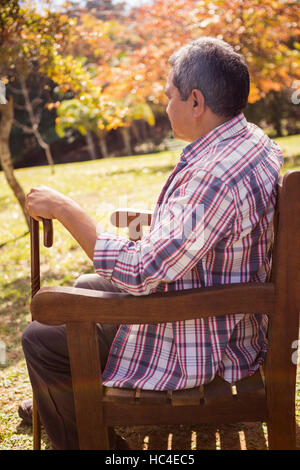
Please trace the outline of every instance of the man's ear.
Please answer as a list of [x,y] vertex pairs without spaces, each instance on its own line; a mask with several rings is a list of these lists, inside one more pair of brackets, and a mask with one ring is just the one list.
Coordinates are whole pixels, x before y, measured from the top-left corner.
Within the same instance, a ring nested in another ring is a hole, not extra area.
[[206,106],[205,101],[205,99],[201,91],[197,89],[193,89],[191,93],[191,97],[193,109],[194,116],[197,117],[201,116],[205,110]]

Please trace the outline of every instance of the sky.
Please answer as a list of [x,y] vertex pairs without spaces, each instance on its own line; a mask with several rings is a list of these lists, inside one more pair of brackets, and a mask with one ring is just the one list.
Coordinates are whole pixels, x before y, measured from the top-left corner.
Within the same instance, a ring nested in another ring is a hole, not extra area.
[[[150,2],[148,1],[150,0],[119,0],[122,1],[130,7],[139,5]],[[46,2],[43,0],[31,0],[31,3],[35,3],[37,6],[38,7],[43,7],[43,4],[44,6]],[[65,0],[51,0],[51,4],[59,6],[65,3]],[[73,0],[74,2],[77,1],[78,4],[84,4],[85,2],[81,0]],[[119,1],[117,0],[113,0],[114,3],[116,3]]]

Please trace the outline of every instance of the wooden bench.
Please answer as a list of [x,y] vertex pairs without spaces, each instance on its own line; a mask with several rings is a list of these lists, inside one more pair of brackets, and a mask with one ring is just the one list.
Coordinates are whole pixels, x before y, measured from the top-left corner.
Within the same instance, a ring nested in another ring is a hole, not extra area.
[[[295,401],[296,365],[292,358],[293,346],[298,338],[298,319],[300,307],[300,172],[287,173],[279,186],[278,201],[275,218],[275,238],[271,282],[236,284],[156,294],[138,297],[131,296],[120,299],[110,298],[108,293],[68,287],[45,287],[39,290],[32,299],[31,310],[34,319],[48,325],[66,324],[80,449],[108,449],[107,426],[161,425],[170,424],[230,423],[246,421],[262,421],[267,423],[269,449],[295,449],[296,444]],[[230,385],[218,376],[208,385],[188,390],[165,392],[109,388],[102,386],[95,322],[133,324],[158,323],[245,312],[252,313],[269,314],[268,340],[269,344],[266,364],[257,374]],[[136,239],[142,235],[142,226],[150,223],[152,213],[130,210],[128,214],[123,210],[112,214],[112,221],[118,226],[124,226],[124,220],[136,222],[130,238]]]

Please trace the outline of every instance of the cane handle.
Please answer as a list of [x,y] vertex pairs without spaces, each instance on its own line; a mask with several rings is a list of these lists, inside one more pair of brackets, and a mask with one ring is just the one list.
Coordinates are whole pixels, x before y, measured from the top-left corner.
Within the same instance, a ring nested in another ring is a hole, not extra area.
[[51,247],[53,244],[53,224],[51,219],[43,219],[43,228],[44,242],[44,246],[47,247]]

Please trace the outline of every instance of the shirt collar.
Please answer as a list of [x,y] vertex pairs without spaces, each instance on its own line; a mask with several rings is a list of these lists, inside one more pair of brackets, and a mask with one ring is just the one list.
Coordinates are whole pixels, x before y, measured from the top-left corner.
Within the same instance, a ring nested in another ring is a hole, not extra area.
[[209,146],[218,142],[225,140],[245,131],[247,128],[247,121],[243,113],[241,113],[236,116],[215,128],[214,129],[185,147],[182,152],[182,158],[189,160],[195,156],[195,152],[199,158],[199,152],[203,150]]

